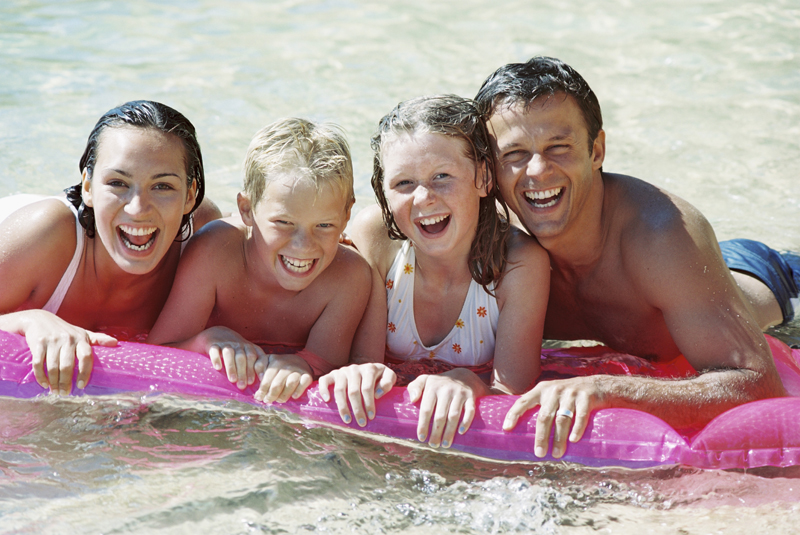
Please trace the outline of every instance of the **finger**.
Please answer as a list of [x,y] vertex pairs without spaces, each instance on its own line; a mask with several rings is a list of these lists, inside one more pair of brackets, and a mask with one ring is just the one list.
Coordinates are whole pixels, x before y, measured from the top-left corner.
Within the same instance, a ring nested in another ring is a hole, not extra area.
[[537,417],[535,435],[534,454],[539,457],[546,457],[549,447],[550,433],[555,415],[555,407],[551,405],[545,406],[541,406]]
[[257,359],[254,365],[254,371],[259,380],[263,379],[264,374],[268,368],[269,362],[269,357],[260,347],[256,346]]
[[58,393],[60,387],[59,384],[59,380],[60,376],[59,371],[60,357],[59,359],[60,346],[50,342],[47,346],[46,355],[46,365],[48,380],[52,393]]
[[424,390],[425,385],[429,376],[425,375],[421,375],[412,381],[407,387],[407,391],[410,397],[410,403],[416,403],[419,399]]
[[437,400],[435,394],[432,389],[428,389],[427,394],[422,396],[422,400],[420,404],[420,410],[418,422],[417,433],[418,438],[421,442],[425,442],[428,437],[428,431],[431,418],[435,409]]
[[[430,434],[428,441],[430,446],[439,447],[441,443],[443,433],[446,425],[450,407],[454,401],[449,393],[443,396],[431,393],[432,400],[431,403],[435,403]],[[425,403],[425,398],[429,396],[423,393],[423,403]]]
[[321,377],[318,382],[318,390],[322,398],[326,403],[330,402],[330,387],[334,382],[334,377],[332,372]]
[[266,397],[268,393],[277,372],[275,369],[267,368],[262,378],[258,389],[254,395],[254,398],[259,401],[267,402]]
[[245,346],[246,370],[246,386],[252,385],[255,381],[256,376],[255,369],[255,364],[257,361],[259,356],[257,352],[254,348],[254,346],[249,345]]
[[46,347],[43,341],[39,340],[31,344],[29,341],[29,346],[32,357],[32,365],[34,376],[37,382],[42,388],[49,389],[50,387],[47,376],[45,372],[46,354]]
[[313,377],[307,373],[303,373],[300,377],[300,381],[294,392],[291,397],[294,399],[298,399],[306,390],[313,382]]
[[383,370],[381,378],[375,391],[375,398],[379,399],[391,390],[396,382],[397,378],[396,373],[392,370],[386,366]]
[[374,419],[376,412],[375,402],[376,396],[376,383],[378,376],[376,375],[377,371],[375,368],[370,367],[365,375],[362,379],[360,393],[360,401],[363,400],[363,409],[366,413],[367,418],[370,420]]
[[90,331],[86,331],[91,345],[98,345],[108,347],[114,347],[118,344],[118,340],[113,337],[103,333],[98,333]]
[[[372,398],[374,386],[375,376],[374,369],[370,366],[352,366],[345,370],[347,377],[347,395],[352,411],[353,417],[361,428],[367,425],[367,418],[365,408],[363,404],[364,398],[368,397]],[[372,410],[374,416],[374,401]]]
[[92,347],[85,341],[80,341],[76,347],[76,356],[78,360],[78,364],[77,389],[84,389],[89,380],[93,367],[93,362]]
[[222,370],[223,366],[221,348],[217,345],[212,345],[209,349],[209,357],[214,368],[216,371]]
[[504,420],[503,427],[504,431],[510,431],[514,429],[518,423],[519,418],[527,412],[539,404],[539,397],[532,392],[526,394],[519,397],[509,410]]
[[237,346],[234,351],[234,360],[235,364],[237,388],[244,390],[247,385],[247,357],[244,348],[241,346]]
[[[564,406],[560,406],[555,417],[555,426],[553,439],[552,454],[554,458],[561,458],[566,451],[566,443],[573,420],[574,411]],[[565,410],[569,410],[572,415],[565,414]]]
[[347,376],[340,371],[337,371],[336,381],[334,387],[334,398],[341,418],[344,423],[348,424],[353,420],[349,409],[347,390],[349,381],[347,380]]
[[471,398],[464,406],[463,418],[460,425],[458,429],[458,434],[465,434],[470,427],[473,421],[476,411],[476,404],[474,398]]
[[452,445],[456,432],[459,427],[459,420],[461,419],[462,413],[465,407],[471,404],[474,405],[474,401],[462,395],[458,395],[451,403],[448,411],[446,423],[441,444],[443,447],[448,448]]
[[63,344],[59,352],[59,390],[61,395],[68,395],[71,393],[72,379],[75,361],[76,347],[72,344]]
[[575,419],[569,441],[574,443],[578,441],[582,438],[589,421],[590,413],[590,409],[588,396],[577,396],[575,408]]
[[265,396],[265,402],[272,403],[279,399],[283,392],[286,382],[287,376],[290,372],[286,370],[279,370],[273,379]]
[[284,383],[284,386],[281,392],[276,401],[279,403],[285,403],[291,397],[295,390],[299,387],[301,374],[297,372],[289,372],[286,376]]
[[235,360],[235,351],[232,347],[225,345],[221,350],[222,358],[229,382],[236,383],[238,379]]

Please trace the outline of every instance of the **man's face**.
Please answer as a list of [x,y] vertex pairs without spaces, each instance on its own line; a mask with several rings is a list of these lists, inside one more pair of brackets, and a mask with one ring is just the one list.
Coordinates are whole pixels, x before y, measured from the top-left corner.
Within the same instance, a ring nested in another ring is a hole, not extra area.
[[587,128],[579,107],[571,97],[561,94],[550,97],[539,97],[527,107],[520,103],[507,106],[501,105],[490,118],[488,124],[498,162],[497,181],[504,198],[530,233],[542,240],[558,237],[574,222],[590,195],[594,178],[602,165],[604,154],[604,134],[601,130],[594,143],[590,145]]

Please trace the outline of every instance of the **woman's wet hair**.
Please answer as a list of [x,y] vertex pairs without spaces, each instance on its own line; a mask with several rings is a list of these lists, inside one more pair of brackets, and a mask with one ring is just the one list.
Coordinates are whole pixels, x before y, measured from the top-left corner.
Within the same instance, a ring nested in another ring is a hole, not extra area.
[[[184,115],[170,107],[154,101],[139,100],[128,102],[105,113],[98,121],[89,135],[86,147],[78,165],[81,173],[86,169],[88,180],[92,179],[102,132],[107,128],[132,127],[157,130],[165,134],[174,135],[181,139],[185,150],[184,160],[186,168],[188,188],[195,180],[197,187],[195,203],[191,211],[183,216],[177,238],[178,242],[189,238],[191,215],[200,205],[204,197],[205,181],[201,150],[196,135],[195,127]],[[93,238],[95,234],[95,220],[93,208],[85,205],[82,196],[82,185],[80,183],[65,190],[67,198],[78,210],[78,218],[88,237]]]
[[[474,181],[476,189],[486,187],[488,194],[480,199],[479,218],[476,235],[471,245],[468,263],[472,278],[484,287],[487,292],[492,293],[488,287],[491,283],[500,284],[505,268],[509,221],[508,209],[494,181],[495,159],[486,125],[474,101],[454,95],[439,95],[415,98],[401,103],[380,120],[378,130],[371,139],[371,146],[374,152],[374,164],[371,182],[390,238],[402,240],[408,239],[400,230],[389,207],[384,190],[384,172],[382,160],[382,152],[385,144],[401,134],[432,133],[446,136],[462,141],[468,158],[474,162],[476,171]],[[504,211],[503,216],[498,212],[498,208]]]
[[597,97],[583,77],[569,65],[556,58],[537,56],[524,63],[511,63],[500,68],[486,79],[475,98],[482,112],[488,118],[501,106],[512,106],[518,103],[528,107],[538,97],[552,97],[560,94],[572,97],[580,109],[588,132],[590,153],[593,148],[593,144],[603,124],[601,110]]

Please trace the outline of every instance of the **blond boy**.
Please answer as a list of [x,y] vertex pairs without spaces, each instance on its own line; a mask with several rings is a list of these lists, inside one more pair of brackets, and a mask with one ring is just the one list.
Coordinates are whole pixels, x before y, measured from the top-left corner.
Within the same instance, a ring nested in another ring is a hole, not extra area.
[[[225,369],[229,380],[242,389],[262,378],[255,399],[280,402],[299,397],[316,377],[347,363],[353,336],[366,306],[371,286],[369,265],[356,253],[339,244],[339,236],[347,224],[354,201],[352,167],[348,146],[341,131],[335,126],[315,124],[301,119],[282,119],[259,131],[249,146],[245,164],[244,191],[237,196],[239,215],[210,223],[192,238],[183,254],[169,298],[150,335],[148,342],[188,349],[209,355],[216,370]],[[261,346],[272,348],[267,355]]]

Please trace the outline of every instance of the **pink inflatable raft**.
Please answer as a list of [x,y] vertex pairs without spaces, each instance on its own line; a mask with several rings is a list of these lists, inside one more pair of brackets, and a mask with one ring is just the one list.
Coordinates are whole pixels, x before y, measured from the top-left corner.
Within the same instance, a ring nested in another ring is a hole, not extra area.
[[[676,430],[658,418],[640,411],[624,409],[606,409],[594,412],[582,441],[569,445],[563,460],[590,466],[646,467],[677,464],[701,468],[750,468],[764,466],[784,467],[800,464],[800,350],[792,350],[780,341],[767,337],[784,384],[791,397],[764,400],[737,407],[719,416],[702,429]],[[195,353],[141,344],[121,342],[117,348],[95,347],[95,366],[89,385],[82,393],[86,395],[106,395],[124,392],[154,392],[195,396],[207,399],[231,399],[254,404],[253,387],[241,392],[227,380],[224,374],[213,369],[207,357]],[[480,400],[478,412],[468,433],[456,437],[452,449],[492,459],[523,462],[553,460],[549,457],[541,459],[533,454],[536,410],[526,414],[514,431],[506,434],[501,428],[503,418],[514,400],[514,396],[490,396]],[[548,378],[604,373],[679,377],[694,373],[685,361],[656,366],[634,357],[614,353],[601,347],[593,348],[543,351],[544,376]],[[0,331],[0,395],[22,398],[29,398],[45,393],[32,376],[30,351],[23,337]],[[364,430],[396,438],[415,440],[418,407],[409,403],[405,388],[395,388],[377,403],[377,416]],[[298,400],[276,407],[295,413],[308,420],[344,427],[333,402],[324,403],[315,384]]]

